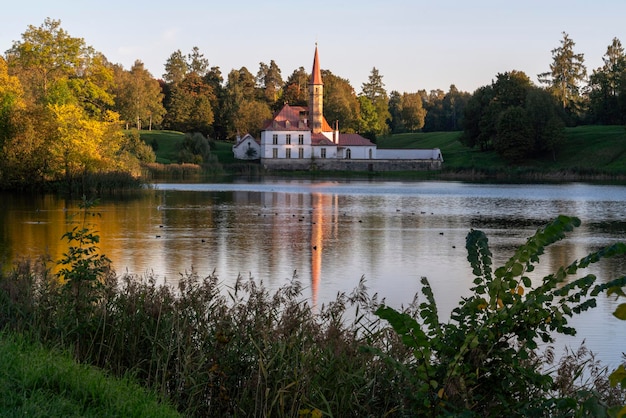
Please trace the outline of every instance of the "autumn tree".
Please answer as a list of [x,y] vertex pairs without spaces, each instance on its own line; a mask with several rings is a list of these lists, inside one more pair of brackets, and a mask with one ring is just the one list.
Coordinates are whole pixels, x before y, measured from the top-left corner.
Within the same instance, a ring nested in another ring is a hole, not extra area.
[[555,95],[563,109],[567,110],[569,114],[576,117],[580,116],[582,111],[583,99],[581,93],[581,86],[587,75],[584,63],[584,54],[574,52],[575,42],[571,39],[567,33],[563,32],[563,38],[560,46],[552,50],[553,61],[548,72],[542,73],[538,75],[539,82],[548,86],[549,90]]
[[376,110],[378,121],[378,129],[376,133],[378,135],[383,135],[387,133],[389,129],[386,121],[391,118],[390,117],[388,105],[389,99],[382,80],[384,78],[374,66],[371,72],[367,82],[362,84],[362,88],[361,95],[367,98],[372,104]]
[[129,171],[138,174],[136,158],[120,149],[123,138],[119,115],[111,110],[114,106],[114,68],[101,53],[86,45],[82,39],[71,36],[61,28],[60,21],[46,19],[40,27],[29,26],[19,41],[15,41],[11,49],[7,51],[8,73],[16,77],[23,89],[23,107],[13,107],[11,112],[10,129],[6,131],[3,140],[3,156],[4,180],[17,185],[63,178],[67,180],[87,172]]
[[206,135],[212,132],[212,124],[214,120],[214,115],[211,103],[214,99],[213,89],[204,80],[193,72],[186,75],[182,82],[172,88],[168,111],[165,118],[165,122],[170,129],[178,130],[184,132],[200,132]]
[[113,79],[112,69],[104,56],[85,44],[84,39],[72,37],[60,26],[62,22],[47,18],[40,27],[29,26],[22,36],[22,40],[14,42],[12,48],[7,51],[9,66],[12,73],[18,76],[27,94],[27,98],[31,103],[74,102],[92,115],[98,116],[114,103],[110,91]]
[[[256,79],[247,69],[245,66],[237,70],[232,70],[228,75],[227,81],[224,89],[223,114],[226,136],[233,139],[238,135],[244,135],[253,124],[251,119],[258,117],[252,114],[251,109],[267,109],[262,111],[262,115],[272,114],[267,103],[261,102],[265,107],[255,103],[259,101],[257,98]],[[260,124],[257,129],[261,128]],[[246,129],[245,133],[242,129]]]
[[209,76],[209,62],[195,46],[186,57],[179,49],[171,54],[165,65],[166,72],[163,77],[167,82],[164,89],[165,94],[164,101],[166,112],[163,123],[166,128],[188,132],[196,131],[208,135],[213,133],[213,124],[215,116],[214,110],[218,101]]
[[282,90],[283,82],[280,69],[277,65],[274,60],[271,60],[269,65],[262,62],[259,65],[259,70],[256,78],[258,87],[262,93],[262,97],[272,109],[277,110],[282,107],[282,103],[280,103],[279,99],[282,94]]
[[308,84],[309,76],[304,68],[305,67],[299,67],[289,76],[283,87],[283,101],[294,106],[307,106],[308,98]]
[[133,124],[137,129],[141,129],[146,124],[150,130],[153,124],[159,124],[162,120],[165,113],[165,109],[162,104],[163,98],[160,85],[144,67],[144,65],[141,61],[137,60],[129,71],[125,71],[120,65],[114,67],[115,79],[115,108],[128,128],[129,124]]

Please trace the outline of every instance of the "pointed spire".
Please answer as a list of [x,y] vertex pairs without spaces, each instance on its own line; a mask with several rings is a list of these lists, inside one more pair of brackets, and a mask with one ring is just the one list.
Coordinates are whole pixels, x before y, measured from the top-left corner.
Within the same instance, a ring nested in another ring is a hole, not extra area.
[[323,85],[321,74],[320,65],[319,66],[318,48],[317,43],[316,41],[315,49],[315,53],[314,58],[313,67],[310,80],[310,84],[315,85]]

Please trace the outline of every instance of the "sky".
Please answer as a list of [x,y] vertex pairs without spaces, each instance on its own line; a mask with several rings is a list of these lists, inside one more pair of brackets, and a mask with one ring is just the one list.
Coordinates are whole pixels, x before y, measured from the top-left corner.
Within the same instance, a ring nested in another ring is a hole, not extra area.
[[7,51],[31,25],[39,28],[46,18],[61,20],[61,26],[70,36],[84,39],[86,44],[105,55],[109,61],[129,68],[139,59],[155,78],[162,78],[165,61],[177,49],[187,55],[196,46],[212,66],[219,66],[225,80],[230,70],[245,67],[256,76],[260,62],[276,61],[284,81],[301,66],[310,73],[316,42],[319,48],[320,66],[349,81],[358,94],[374,68],[378,70],[387,91],[410,92],[439,89],[447,92],[453,83],[460,91],[472,92],[494,80],[497,74],[515,70],[524,72],[536,84],[537,74],[549,71],[553,49],[559,47],[565,31],[575,43],[574,52],[583,54],[588,73],[602,65],[602,58],[614,38],[618,38],[626,47],[626,0],[520,0],[512,2],[501,0],[333,0],[304,1],[272,0],[202,0],[102,0],[98,1],[86,0],[9,0],[0,9],[0,53]]

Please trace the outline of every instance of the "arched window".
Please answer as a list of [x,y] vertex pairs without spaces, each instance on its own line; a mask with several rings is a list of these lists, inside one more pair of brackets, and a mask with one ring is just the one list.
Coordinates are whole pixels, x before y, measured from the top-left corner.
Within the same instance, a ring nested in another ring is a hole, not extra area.
[[369,150],[369,159],[372,159],[372,156],[373,152],[371,148]]
[[346,151],[346,159],[351,159],[351,150],[349,147]]

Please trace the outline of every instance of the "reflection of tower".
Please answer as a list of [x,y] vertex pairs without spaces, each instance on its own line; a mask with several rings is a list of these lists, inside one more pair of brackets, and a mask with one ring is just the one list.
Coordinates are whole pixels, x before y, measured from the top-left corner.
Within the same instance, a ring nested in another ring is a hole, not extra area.
[[312,219],[311,250],[312,254],[311,265],[311,277],[312,299],[312,306],[316,307],[321,275],[322,262],[323,240],[324,236],[323,229],[323,212],[324,208],[323,195],[319,194],[312,194]]
[[316,45],[312,72],[309,84],[309,116],[312,133],[322,133],[323,108],[323,84],[322,80],[318,54],[317,43]]

